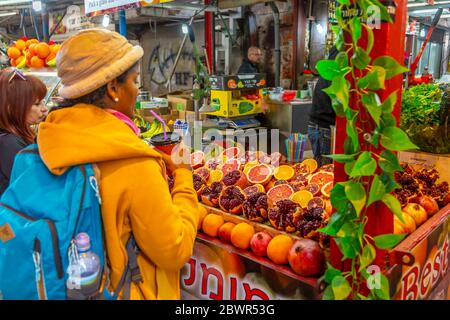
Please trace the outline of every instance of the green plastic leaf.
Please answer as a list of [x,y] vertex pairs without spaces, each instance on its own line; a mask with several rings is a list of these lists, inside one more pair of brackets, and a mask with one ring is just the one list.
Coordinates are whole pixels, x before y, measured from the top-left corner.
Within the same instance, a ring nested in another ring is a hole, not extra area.
[[392,113],[396,102],[397,100],[397,91],[395,91],[382,103],[381,108],[383,113],[388,114]]
[[346,221],[346,216],[341,212],[336,212],[335,214],[331,215],[327,225],[324,227],[317,230],[319,232],[333,237],[337,236],[337,235]]
[[357,295],[360,300],[369,300],[369,298],[359,293]]
[[340,250],[343,255],[343,256],[342,260],[348,259],[352,259],[356,257],[360,250],[360,244],[358,239],[354,236],[349,236],[351,237],[347,237],[335,238],[335,241]]
[[345,173],[349,176],[350,176],[353,170],[354,164],[355,166],[356,161],[352,161],[352,162],[345,163],[344,167],[345,171]]
[[361,153],[356,162],[350,175],[351,178],[363,176],[371,176],[374,174],[377,167],[377,163],[375,159],[373,159],[371,153],[367,151]]
[[399,218],[402,223],[406,223],[405,222],[403,218],[402,209],[400,203],[393,195],[389,194],[385,194],[382,199],[383,203],[390,209],[393,214]]
[[349,182],[345,187],[345,193],[348,199],[352,204],[354,207],[356,211],[357,216],[359,216],[366,203],[366,192],[363,185],[359,182],[349,181]]
[[342,5],[348,5],[346,6],[350,5],[350,0],[337,0],[338,3]]
[[335,61],[342,67],[348,67],[348,57],[346,52],[341,52],[336,56]]
[[376,66],[374,66],[371,71],[367,73],[367,75],[362,78],[358,80],[357,84],[358,88],[365,89],[367,89],[375,91],[386,88],[385,87],[385,82],[386,72],[383,68]]
[[395,180],[395,179],[392,173],[388,173],[384,172],[380,174],[380,179],[383,183],[385,187],[386,193],[389,193],[401,187]]
[[374,35],[373,31],[370,27],[365,24],[361,25],[364,27],[367,33],[367,47],[366,52],[370,53],[372,51],[374,43]]
[[354,149],[354,153],[358,152],[360,149],[358,135],[358,133],[355,120],[358,114],[359,113],[349,108],[346,112],[347,123],[346,124],[346,131],[347,135],[352,141],[352,142]]
[[393,234],[382,234],[384,235],[379,235],[374,237],[374,241],[377,248],[382,249],[391,249],[393,248],[405,238],[407,234],[399,234],[401,235]]
[[330,158],[337,162],[341,163],[345,163],[353,161],[358,154],[359,153],[354,153],[356,154],[336,154],[324,155],[324,157]]
[[374,246],[369,243],[367,243],[363,248],[362,253],[360,259],[360,265],[359,270],[363,270],[364,269],[372,263],[375,259],[376,255],[376,251],[374,247]]
[[[345,193],[345,186],[340,183],[339,183],[335,185],[334,186],[330,193],[330,198],[332,206],[338,210],[345,209],[345,202],[347,201],[347,197]],[[332,215],[330,219],[334,216],[335,215]]]
[[370,188],[368,202],[367,201],[367,206],[369,206],[373,203],[377,201],[380,201],[386,193],[386,189],[383,183],[379,177],[378,175],[375,175]]
[[371,60],[370,57],[366,51],[359,47],[358,47],[353,55],[351,59],[353,66],[354,66],[359,69],[365,69],[369,64]]
[[389,56],[381,56],[374,60],[373,64],[374,66],[378,66],[384,68],[386,72],[386,79],[388,80],[398,75],[409,71],[410,70],[404,67],[396,61],[396,60]]
[[354,43],[357,43],[361,37],[362,33],[362,29],[360,17],[355,17],[350,20],[349,24],[351,31],[351,33]]
[[376,99],[377,95],[373,92],[367,92],[369,93],[363,95],[362,98],[362,102],[365,107],[368,111],[377,126],[380,126],[380,122],[382,111],[383,110],[379,107]]
[[333,99],[332,100],[332,107],[338,117],[345,117],[345,110],[343,105],[335,98]]
[[[343,51],[345,47],[345,40],[344,33],[342,29],[341,28],[337,36],[336,43],[336,47],[338,50],[339,51]],[[336,11],[336,14],[338,17],[337,13]]]
[[382,114],[381,118],[382,126],[383,128],[390,127],[395,127],[397,124],[396,119],[392,114],[388,113],[384,114]]
[[326,283],[332,283],[332,281],[335,277],[340,276],[342,276],[342,272],[339,270],[334,268],[331,264],[327,262],[327,267],[326,271],[324,275],[324,279]]
[[399,163],[397,156],[392,152],[388,150],[385,150],[380,154],[380,158],[378,163],[380,167],[383,171],[388,173],[392,173],[396,171],[403,171],[403,170]]
[[348,108],[349,100],[349,86],[347,81],[342,77],[338,76],[334,78],[333,78],[331,86],[322,90],[326,93],[332,98],[334,98],[334,97],[342,104],[344,109]]
[[381,299],[384,300],[389,300],[391,299],[390,294],[390,286],[389,281],[385,275],[381,274],[380,275],[380,282],[381,288],[376,288],[372,291],[374,291],[376,296]]
[[350,294],[352,290],[348,282],[344,277],[340,276],[334,278],[331,284],[331,286],[334,296],[336,300],[342,300],[347,299]]
[[344,151],[346,154],[350,154],[355,153],[358,151],[353,144],[353,140],[348,136],[347,136],[344,142]]
[[334,78],[341,75],[341,68],[339,64],[336,61],[332,60],[321,60],[316,64],[316,68],[317,70],[321,76],[323,78],[330,81]]
[[322,296],[322,300],[335,300],[335,299],[331,285],[330,285],[326,287]]
[[419,149],[416,145],[412,143],[407,135],[404,131],[397,127],[387,127],[382,129],[380,144],[385,148],[392,151],[401,151],[415,149]]

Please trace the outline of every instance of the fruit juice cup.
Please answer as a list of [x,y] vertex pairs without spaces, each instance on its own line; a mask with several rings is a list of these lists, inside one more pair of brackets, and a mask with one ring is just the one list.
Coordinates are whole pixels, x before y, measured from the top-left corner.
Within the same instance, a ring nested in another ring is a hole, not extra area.
[[174,132],[167,132],[167,139],[164,138],[164,133],[156,134],[158,135],[153,136],[150,140],[151,145],[156,149],[169,155],[171,155],[173,148],[181,142],[181,136],[178,134]]

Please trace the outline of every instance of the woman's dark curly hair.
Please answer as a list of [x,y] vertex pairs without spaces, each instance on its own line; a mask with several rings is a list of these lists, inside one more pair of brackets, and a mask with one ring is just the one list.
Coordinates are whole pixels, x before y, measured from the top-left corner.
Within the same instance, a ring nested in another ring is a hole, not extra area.
[[[101,108],[107,108],[104,104],[104,98],[106,94],[107,90],[107,85],[105,85],[84,96],[78,98],[72,99],[66,99],[60,103],[58,107],[53,108],[52,111],[70,107],[79,104],[89,104],[94,105]],[[139,62],[137,62],[125,72],[116,78],[117,81],[122,84],[125,82],[129,74],[138,66]]]

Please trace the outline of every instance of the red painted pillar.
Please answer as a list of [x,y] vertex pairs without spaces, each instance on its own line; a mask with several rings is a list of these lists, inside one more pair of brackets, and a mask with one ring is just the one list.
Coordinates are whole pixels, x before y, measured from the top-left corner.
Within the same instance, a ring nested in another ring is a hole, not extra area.
[[[389,55],[403,65],[404,61],[405,38],[407,19],[407,0],[395,0],[396,7],[395,22],[391,24],[387,23],[381,23],[381,28],[374,30],[375,45],[370,56],[374,59],[380,56]],[[366,229],[366,234],[375,235],[393,233],[393,216],[389,209],[381,202],[377,202],[368,209],[368,223]],[[386,89],[379,92],[378,93],[382,102],[393,92],[398,90],[398,98],[397,103],[394,108],[394,114],[399,124],[399,118],[401,107],[402,79],[402,74],[391,79],[386,82]],[[336,144],[335,153],[340,154],[344,153],[344,143],[346,135],[346,118],[337,118],[336,125]],[[348,269],[348,263],[340,261],[342,257],[338,248],[333,241],[330,246],[330,259],[333,266],[340,269]],[[347,177],[342,164],[335,163],[335,183],[346,181]],[[384,266],[384,252],[378,249],[375,263],[380,266]],[[356,101],[353,96],[350,101],[352,109],[357,109]],[[360,46],[366,47],[367,35],[360,40]],[[380,153],[384,150],[380,148],[374,152]]]
[[[208,70],[211,75],[213,67],[212,65],[213,61],[213,13],[211,12],[205,12],[205,21],[204,25],[205,31],[205,45],[207,56],[209,68],[209,70]],[[207,5],[211,4],[211,0],[204,0],[204,4]]]

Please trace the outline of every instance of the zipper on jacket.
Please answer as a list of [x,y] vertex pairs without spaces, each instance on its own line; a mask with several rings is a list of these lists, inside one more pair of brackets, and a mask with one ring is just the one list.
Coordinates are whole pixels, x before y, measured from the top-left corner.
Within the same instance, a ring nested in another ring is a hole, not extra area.
[[47,297],[45,287],[43,271],[41,257],[41,249],[40,240],[36,238],[34,244],[33,259],[35,267],[35,276],[38,296],[40,301],[41,300],[47,300]]
[[[52,239],[52,243],[53,251],[58,278],[60,279],[64,278],[64,273],[62,264],[62,260],[60,254],[59,245],[58,241],[59,241],[57,230],[55,224],[52,220],[47,219],[43,219],[48,225],[51,233]],[[37,221],[38,219],[29,216],[14,209],[6,204],[0,203],[0,207],[3,207],[29,221]]]

